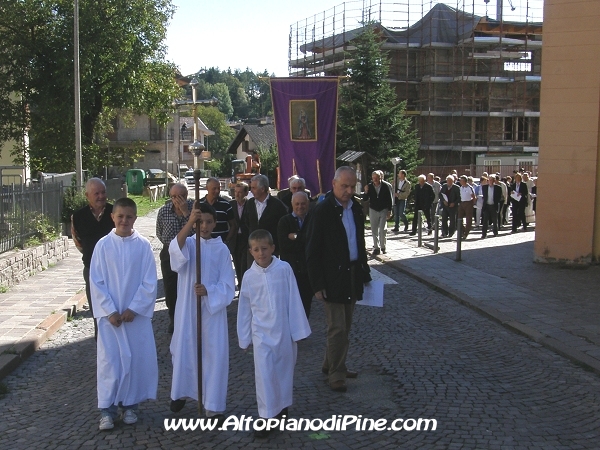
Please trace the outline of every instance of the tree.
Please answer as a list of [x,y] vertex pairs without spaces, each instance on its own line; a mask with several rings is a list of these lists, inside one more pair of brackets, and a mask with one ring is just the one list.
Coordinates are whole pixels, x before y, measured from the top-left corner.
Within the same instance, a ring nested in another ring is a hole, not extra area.
[[242,120],[250,118],[258,118],[263,117],[271,113],[272,109],[270,90],[268,82],[260,79],[270,77],[266,70],[260,74],[256,74],[247,68],[243,73],[238,69],[232,73],[231,70],[221,71],[218,68],[212,67],[208,69],[202,69],[196,74],[190,76],[195,77],[199,80],[200,84],[205,83],[209,85],[217,85],[222,83],[226,85],[229,92],[230,101],[234,112],[230,114],[223,110],[230,118],[237,120]]
[[[98,153],[109,122],[101,118],[122,109],[148,115],[161,123],[168,123],[171,101],[180,95],[175,80],[175,67],[165,61],[164,41],[168,22],[173,14],[172,0],[80,0],[80,59],[82,134],[84,164],[106,158]],[[42,1],[38,0],[8,2],[0,16],[0,45],[4,50],[0,56],[0,93],[15,92],[18,97],[9,105],[0,101],[0,138],[5,138],[6,133],[18,126],[29,130],[30,142],[29,152],[32,170],[66,171],[74,169],[74,139],[73,0]],[[17,119],[6,118],[12,109]]]
[[402,156],[404,168],[409,172],[419,164],[417,153],[419,144],[415,129],[411,129],[411,120],[405,113],[406,101],[399,102],[393,89],[387,79],[389,68],[389,60],[382,50],[374,23],[364,27],[364,32],[354,41],[355,50],[350,51],[350,66],[348,72],[349,80],[341,87],[341,101],[339,109],[337,150],[341,152],[349,150],[364,151],[370,154],[374,159],[373,168],[392,170],[391,157]]
[[225,115],[216,108],[208,106],[198,106],[197,112],[198,116],[206,125],[210,130],[215,132],[215,135],[208,137],[208,149],[213,153],[213,157],[217,154],[224,154],[235,137],[236,133],[232,128],[228,126],[225,119]]
[[[231,98],[226,83],[219,83],[211,84],[200,78],[197,88],[197,92],[198,100],[205,99],[217,98],[219,102],[217,108],[224,114],[226,118],[230,118],[233,113],[233,107]],[[191,96],[191,86],[188,85],[188,96]]]

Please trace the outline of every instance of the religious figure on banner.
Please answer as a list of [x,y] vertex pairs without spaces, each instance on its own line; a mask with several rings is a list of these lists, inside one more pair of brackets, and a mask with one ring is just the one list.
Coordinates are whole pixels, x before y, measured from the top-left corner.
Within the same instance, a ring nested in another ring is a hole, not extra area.
[[[291,114],[290,115],[290,121],[291,139],[298,141],[312,141],[316,140],[316,100],[303,101],[296,101],[292,100],[290,103]],[[292,123],[296,118],[296,124]]]
[[299,119],[298,120],[298,138],[301,139],[310,139],[311,135],[307,119],[306,112],[303,110],[301,110]]

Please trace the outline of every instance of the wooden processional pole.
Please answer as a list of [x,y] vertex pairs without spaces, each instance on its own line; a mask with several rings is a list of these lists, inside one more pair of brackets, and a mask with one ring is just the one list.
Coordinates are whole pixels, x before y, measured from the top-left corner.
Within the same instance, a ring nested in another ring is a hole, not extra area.
[[[202,384],[202,323],[201,300],[201,296],[197,295],[196,301],[197,313],[197,357],[198,375],[197,379],[198,395],[198,410],[200,415],[203,415]],[[201,285],[201,246],[200,225],[200,221],[196,221],[196,282]],[[199,169],[194,170],[195,190],[195,208],[199,209],[199,204],[200,200],[199,191],[200,177],[201,173]]]

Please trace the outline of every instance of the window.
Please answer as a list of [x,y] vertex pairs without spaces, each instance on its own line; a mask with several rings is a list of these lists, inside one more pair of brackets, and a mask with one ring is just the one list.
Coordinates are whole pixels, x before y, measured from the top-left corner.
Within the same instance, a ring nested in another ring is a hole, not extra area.
[[500,172],[501,166],[501,161],[499,160],[484,160],[484,171],[485,171],[490,174]]
[[508,61],[504,62],[504,70],[506,71],[529,72],[531,72],[532,68],[532,64],[529,62],[521,62],[524,60],[532,60],[532,51],[522,52],[521,58],[517,61]]
[[530,140],[530,123],[529,118],[523,117],[509,117],[504,120],[504,141],[521,142],[526,142]]

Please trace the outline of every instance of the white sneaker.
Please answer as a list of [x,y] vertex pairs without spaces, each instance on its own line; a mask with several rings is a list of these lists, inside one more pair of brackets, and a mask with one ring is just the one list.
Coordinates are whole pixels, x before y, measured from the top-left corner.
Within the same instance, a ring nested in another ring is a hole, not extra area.
[[123,415],[122,419],[124,423],[129,425],[134,424],[137,422],[138,418],[136,414],[133,409],[127,409],[123,414]]
[[109,430],[114,428],[114,426],[113,419],[109,416],[102,416],[100,420],[99,429],[100,430]]

